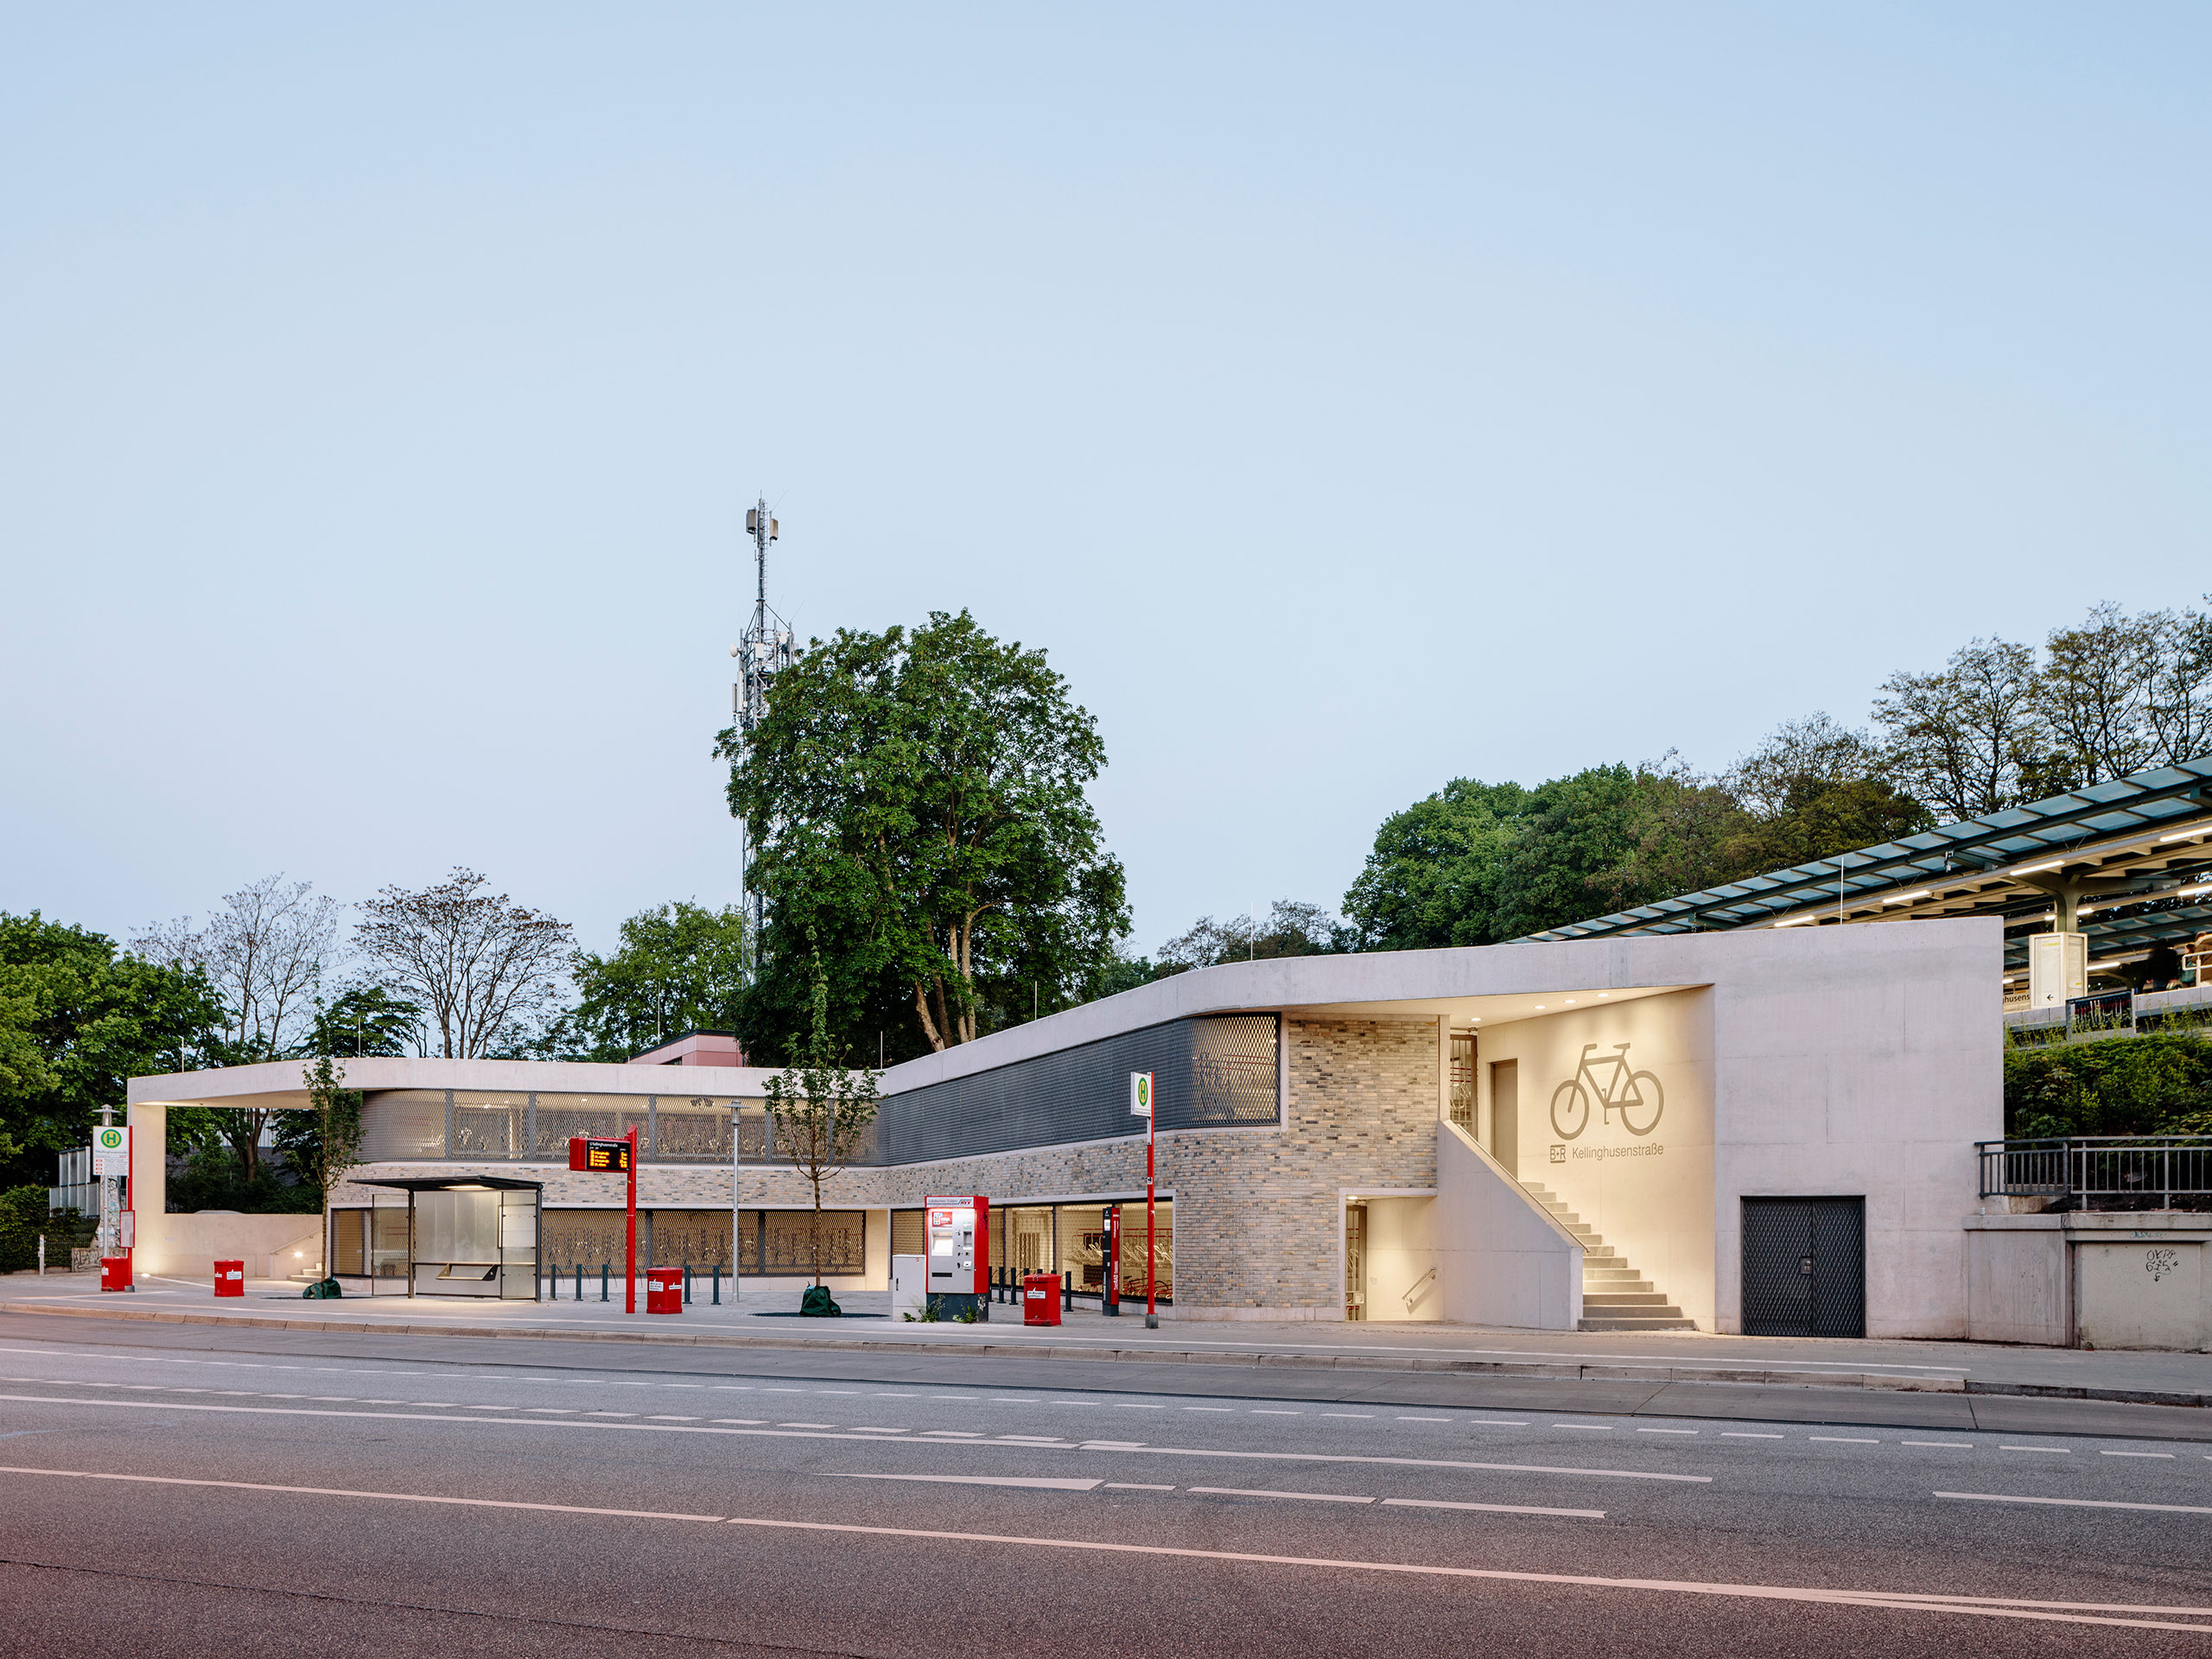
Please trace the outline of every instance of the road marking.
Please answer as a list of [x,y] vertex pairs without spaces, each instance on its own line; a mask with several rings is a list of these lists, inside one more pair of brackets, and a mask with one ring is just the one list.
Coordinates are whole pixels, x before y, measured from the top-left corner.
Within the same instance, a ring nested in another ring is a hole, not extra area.
[[823,1429],[832,1428],[836,1426],[824,1423],[792,1421],[779,1423],[776,1426],[781,1427],[814,1429]]
[[760,1391],[778,1392],[804,1392],[810,1391],[804,1389],[787,1387],[765,1387]]
[[1274,1408],[1250,1408],[1252,1414],[1275,1414],[1295,1415],[1304,1414],[1302,1411]]
[[1781,1440],[1786,1438],[1783,1434],[1772,1433],[1755,1432],[1737,1432],[1723,1431],[1720,1436],[1724,1438],[1748,1438]]
[[765,1427],[765,1420],[717,1419],[711,1421],[719,1424],[753,1427]]
[[1973,1443],[1955,1442],[1942,1442],[1907,1440],[1899,1441],[1901,1445],[1910,1446],[1957,1449],[1973,1449]]
[[879,1391],[871,1397],[908,1399],[920,1397],[912,1393],[887,1392]]
[[851,1390],[837,1389],[817,1389],[812,1391],[822,1394],[837,1395],[858,1395],[861,1391],[855,1389]]
[[2187,1506],[2106,1500],[1941,1491],[1932,1494],[1937,1498],[2044,1505],[2190,1514],[2212,1516],[2212,1507]]
[[1613,1426],[1610,1425],[1578,1422],[1554,1422],[1549,1426],[1554,1428],[1586,1429],[1610,1432]]
[[1054,1446],[1064,1445],[1068,1443],[1058,1437],[1007,1434],[993,1437],[996,1442],[1014,1444],[1029,1444]]
[[1186,1406],[1180,1408],[1187,1411],[1200,1412],[1231,1412],[1235,1408],[1198,1406]]
[[2070,1454],[2071,1448],[2033,1446],[2005,1445],[2001,1443],[1998,1449],[2004,1451],[2064,1455]]
[[1365,1504],[1376,1501],[1371,1496],[1356,1496],[1254,1489],[1235,1489],[1205,1486],[1193,1486],[1186,1489],[1193,1494],[1233,1496],[1239,1497]]
[[1477,1426],[1507,1427],[1524,1427],[1529,1426],[1525,1420],[1494,1420],[1471,1419],[1465,1420],[1467,1423]]
[[652,1511],[435,1495],[322,1488],[251,1482],[164,1477],[85,1471],[0,1466],[0,1473],[48,1476],[142,1484],[359,1498],[365,1499],[629,1518],[722,1522],[728,1518],[711,1515]]
[[1808,1437],[1808,1440],[1817,1442],[1872,1445],[1880,1443],[1875,1439],[1812,1435]]
[[1347,1419],[1371,1420],[1376,1414],[1363,1414],[1333,1412],[1319,1414],[1325,1417]]
[[1699,1431],[1693,1429],[1641,1427],[1637,1431],[1646,1433],[1697,1436]]
[[[1002,1403],[1037,1404],[1043,1403],[1042,1397],[989,1396],[989,1402]],[[880,1397],[913,1397],[912,1396],[877,1396]]]
[[558,1414],[578,1414],[575,1408],[569,1408],[538,1407],[524,1408],[534,1413],[544,1413]]
[[[541,1417],[482,1418],[469,1416],[427,1416],[399,1412],[353,1411],[327,1414],[302,1408],[139,1402],[0,1394],[0,1402],[54,1404],[128,1410],[293,1416],[331,1420],[363,1419],[430,1424],[491,1424],[676,1434],[736,1434],[768,1438],[792,1435],[844,1439],[859,1437],[842,1430],[790,1430],[779,1427],[717,1427],[624,1421],[586,1425],[554,1424]],[[1224,1460],[1288,1461],[1535,1473],[1711,1484],[1712,1476],[1376,1454],[1337,1454],[1306,1452],[1234,1450],[1145,1446],[1141,1443],[1090,1440],[1079,1449],[1141,1451],[1145,1455],[1175,1456]],[[927,1431],[916,1444],[992,1446],[975,1432]]]
[[1605,1512],[1601,1510],[1569,1509],[1477,1503],[1391,1497],[1381,1500],[1384,1507],[1389,1506],[1547,1516],[1573,1518],[1604,1519]]
[[1129,1483],[1105,1482],[1103,1489],[1110,1490],[1158,1491],[1172,1491],[1175,1489],[1170,1485]]
[[1396,1421],[1404,1421],[1433,1422],[1448,1422],[1452,1420],[1444,1416],[1420,1415],[1407,1415],[1402,1414],[1397,1417]]
[[650,1416],[650,1421],[696,1421],[700,1420],[695,1415],[654,1414]]
[[1116,1408],[1125,1409],[1166,1409],[1164,1405],[1157,1403],[1128,1402],[1116,1402]]
[[2171,1460],[2175,1454],[2166,1452],[2152,1452],[2103,1450],[2100,1454],[2104,1456],[2126,1458],[2156,1459]]
[[840,1471],[823,1471],[828,1478],[887,1480],[930,1484],[943,1484],[1065,1491],[1090,1491],[1103,1484],[1102,1480],[1070,1478],[972,1476]]

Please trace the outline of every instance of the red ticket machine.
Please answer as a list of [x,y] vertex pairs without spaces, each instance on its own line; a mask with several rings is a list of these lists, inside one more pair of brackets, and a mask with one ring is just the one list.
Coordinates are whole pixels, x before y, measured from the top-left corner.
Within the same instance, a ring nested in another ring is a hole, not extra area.
[[973,1308],[977,1319],[988,1321],[990,1304],[990,1270],[988,1241],[988,1198],[981,1195],[928,1197],[925,1199],[927,1245],[926,1294],[938,1305],[941,1317],[951,1318]]

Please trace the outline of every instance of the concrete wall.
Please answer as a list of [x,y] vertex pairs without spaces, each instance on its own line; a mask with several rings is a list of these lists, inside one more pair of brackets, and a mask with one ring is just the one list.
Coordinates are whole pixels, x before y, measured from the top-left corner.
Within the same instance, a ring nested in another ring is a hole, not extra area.
[[[1705,1331],[1715,1329],[1712,993],[1696,989],[1620,1002],[1579,997],[1576,1007],[1481,1029],[1478,1046],[1478,1087],[1490,1090],[1494,1063],[1517,1060],[1518,1122],[1500,1141],[1518,1150],[1513,1177],[1545,1185]],[[1613,1058],[1624,1041],[1631,1071],[1649,1072],[1660,1084],[1660,1121],[1643,1136],[1631,1133],[1618,1110],[1608,1121],[1599,1095],[1608,1088],[1618,1094]],[[1576,1079],[1585,1045],[1592,1045],[1591,1075],[1581,1082],[1588,1109],[1580,1132],[1568,1139],[1552,1121],[1553,1105]]]
[[321,1266],[324,1246],[321,1217],[315,1215],[250,1215],[230,1211],[203,1211],[182,1214],[138,1215],[138,1243],[133,1253],[133,1274],[211,1277],[214,1260],[244,1259],[249,1277],[281,1277]]
[[1367,1322],[1429,1321],[1442,1317],[1440,1259],[1434,1246],[1433,1224],[1437,1200],[1433,1196],[1363,1195],[1367,1219]]
[[1942,923],[1907,922],[1721,936],[1762,943],[1717,976],[1713,989],[1717,1328],[1740,1330],[1740,1199],[1745,1196],[1865,1196],[1866,1229],[1866,1334],[1871,1338],[1958,1338],[1967,1334],[1966,1240],[1961,1224],[1978,1187],[1974,1142],[2002,1135],[2000,924],[1992,918]]
[[1979,1339],[2171,1351],[2212,1351],[2212,1216],[2187,1212],[2152,1211],[1975,1216],[1967,1218],[1971,1335]]
[[1458,1323],[1573,1331],[1581,1316],[1583,1251],[1578,1241],[1554,1220],[1465,1131],[1447,1121],[1438,1125],[1438,1190],[1432,1229],[1441,1290],[1440,1317]]

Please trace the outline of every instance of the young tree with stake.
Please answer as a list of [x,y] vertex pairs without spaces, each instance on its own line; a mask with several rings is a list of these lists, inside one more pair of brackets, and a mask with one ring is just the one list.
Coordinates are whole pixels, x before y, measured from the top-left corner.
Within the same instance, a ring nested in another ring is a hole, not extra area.
[[866,1070],[855,1072],[839,1063],[828,1033],[828,991],[817,954],[814,962],[811,1028],[802,1060],[766,1081],[766,1102],[777,1147],[810,1187],[814,1199],[810,1229],[810,1262],[815,1286],[822,1286],[821,1230],[823,1185],[842,1172],[878,1112],[880,1074]]

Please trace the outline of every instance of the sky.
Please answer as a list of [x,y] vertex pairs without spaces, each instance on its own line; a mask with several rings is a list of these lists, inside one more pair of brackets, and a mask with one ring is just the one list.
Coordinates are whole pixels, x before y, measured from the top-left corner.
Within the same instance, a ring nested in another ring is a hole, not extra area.
[[125,935],[278,870],[347,901],[467,865],[606,950],[622,918],[669,899],[735,900],[739,844],[711,753],[753,585],[742,510],[764,495],[781,519],[769,597],[806,637],[969,608],[990,632],[1047,650],[1108,746],[1094,804],[1128,876],[1137,949],[1280,896],[1339,904],[1384,817],[1459,776],[1524,781],[1667,753],[1718,770],[1781,721],[1820,709],[1859,722],[1885,674],[1933,666],[1974,634],[2034,639],[2107,598],[2133,610],[2194,602],[2211,586],[2211,16],[2200,8],[1601,6],[51,6],[6,3],[0,34],[0,905]]

